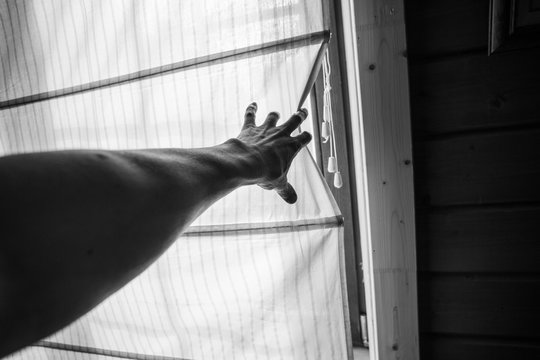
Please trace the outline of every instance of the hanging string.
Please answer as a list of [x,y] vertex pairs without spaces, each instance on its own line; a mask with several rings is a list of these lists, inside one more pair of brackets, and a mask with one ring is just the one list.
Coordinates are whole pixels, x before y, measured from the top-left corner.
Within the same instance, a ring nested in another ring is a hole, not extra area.
[[328,50],[327,50],[322,64],[323,70],[324,89],[323,106],[323,121],[321,131],[321,135],[324,144],[329,141],[330,149],[330,155],[328,161],[328,172],[334,173],[334,187],[341,188],[343,184],[341,174],[339,170],[336,147],[336,143],[332,111],[331,94],[331,88],[330,79],[331,69]]

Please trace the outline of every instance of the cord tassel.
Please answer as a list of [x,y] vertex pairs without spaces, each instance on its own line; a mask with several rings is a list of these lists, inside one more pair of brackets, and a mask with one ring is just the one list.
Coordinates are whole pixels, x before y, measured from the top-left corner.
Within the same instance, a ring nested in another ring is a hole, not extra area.
[[341,173],[339,171],[338,161],[336,147],[336,143],[332,111],[330,78],[331,70],[328,49],[327,50],[322,64],[323,70],[324,89],[323,106],[323,120],[321,128],[321,136],[323,140],[323,144],[329,142],[330,150],[330,154],[328,161],[327,169],[329,173],[334,173],[334,188],[341,188],[343,184]]
[[323,143],[325,143],[329,140],[330,134],[329,128],[329,124],[327,121],[323,121],[322,126],[321,132],[321,136],[323,140]]
[[341,173],[338,171],[336,171],[334,175],[334,187],[339,188],[341,188],[343,184]]
[[334,156],[330,156],[328,160],[328,166],[327,168],[328,172],[333,173],[335,173],[337,170],[336,158]]

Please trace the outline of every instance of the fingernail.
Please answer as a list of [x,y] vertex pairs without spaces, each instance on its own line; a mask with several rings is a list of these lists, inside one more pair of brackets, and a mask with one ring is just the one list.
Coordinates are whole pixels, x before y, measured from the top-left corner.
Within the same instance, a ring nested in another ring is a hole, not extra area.
[[256,102],[252,102],[249,106],[254,107],[256,110],[258,107],[258,106]]
[[302,113],[304,117],[304,119],[307,118],[308,114],[309,114],[307,109],[305,108],[303,108],[299,110],[298,113]]

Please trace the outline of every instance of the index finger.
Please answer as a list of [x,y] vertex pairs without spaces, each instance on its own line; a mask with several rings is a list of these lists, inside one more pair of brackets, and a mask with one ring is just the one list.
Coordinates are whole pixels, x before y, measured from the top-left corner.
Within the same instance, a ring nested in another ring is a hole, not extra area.
[[244,123],[242,129],[255,126],[255,122],[256,114],[258,108],[256,102],[253,102],[247,107],[244,118]]
[[299,110],[281,126],[282,130],[289,135],[306,119],[308,115],[308,110],[305,108],[301,108],[303,109]]

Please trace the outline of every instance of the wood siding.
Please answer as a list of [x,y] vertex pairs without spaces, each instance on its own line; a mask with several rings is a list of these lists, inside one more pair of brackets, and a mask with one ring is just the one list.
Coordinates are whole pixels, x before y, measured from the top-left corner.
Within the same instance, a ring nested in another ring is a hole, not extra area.
[[420,340],[421,359],[446,359],[540,359],[540,176],[540,48],[515,51],[487,56],[489,0],[405,0],[413,137],[413,157],[415,182]]

